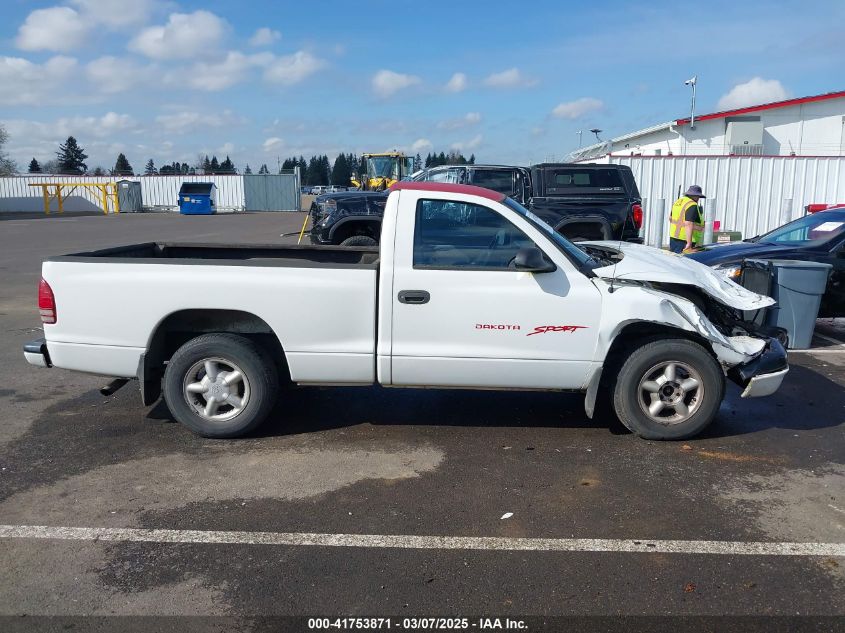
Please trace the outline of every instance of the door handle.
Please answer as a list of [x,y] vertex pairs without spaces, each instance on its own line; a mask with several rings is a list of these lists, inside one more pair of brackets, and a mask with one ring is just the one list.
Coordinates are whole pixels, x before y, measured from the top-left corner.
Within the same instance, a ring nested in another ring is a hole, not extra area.
[[412,305],[429,303],[430,297],[429,292],[422,290],[403,290],[398,293],[398,299],[400,303],[410,304]]

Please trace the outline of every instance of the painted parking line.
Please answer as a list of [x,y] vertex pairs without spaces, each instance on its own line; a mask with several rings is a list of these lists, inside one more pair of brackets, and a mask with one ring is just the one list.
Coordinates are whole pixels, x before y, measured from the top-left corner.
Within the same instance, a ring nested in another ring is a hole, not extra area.
[[0,539],[43,539],[77,541],[140,542],[170,544],[188,544],[339,547],[358,548],[559,552],[650,553],[724,555],[804,556],[845,557],[845,543],[675,540],[528,538],[350,534],[255,532],[241,531],[209,531],[129,528],[0,525]]

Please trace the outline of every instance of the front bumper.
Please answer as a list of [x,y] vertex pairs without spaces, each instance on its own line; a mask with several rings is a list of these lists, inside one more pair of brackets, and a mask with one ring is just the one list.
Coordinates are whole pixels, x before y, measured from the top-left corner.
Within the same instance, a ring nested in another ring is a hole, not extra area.
[[781,343],[775,338],[770,338],[761,354],[749,362],[732,368],[728,372],[728,377],[744,389],[741,395],[744,398],[768,396],[777,391],[789,370],[788,365],[787,354]]
[[25,358],[29,364],[41,367],[52,367],[52,365],[47,348],[46,339],[43,338],[28,342],[24,346],[24,354]]

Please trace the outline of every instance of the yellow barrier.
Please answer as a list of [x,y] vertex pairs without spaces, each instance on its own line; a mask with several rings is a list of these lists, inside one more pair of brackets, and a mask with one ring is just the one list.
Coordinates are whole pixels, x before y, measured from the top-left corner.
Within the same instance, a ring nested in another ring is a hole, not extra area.
[[[41,187],[45,214],[50,214],[50,202],[54,197],[57,201],[57,207],[58,213],[63,213],[63,206],[64,198],[70,196],[76,188],[81,187],[87,190],[94,190],[96,195],[99,189],[100,205],[105,215],[109,213],[110,200],[113,204],[113,213],[119,213],[119,208],[116,183],[62,182],[45,182],[41,183],[28,184],[32,187]],[[71,188],[65,193],[64,188]],[[52,192],[49,188],[55,188]]]

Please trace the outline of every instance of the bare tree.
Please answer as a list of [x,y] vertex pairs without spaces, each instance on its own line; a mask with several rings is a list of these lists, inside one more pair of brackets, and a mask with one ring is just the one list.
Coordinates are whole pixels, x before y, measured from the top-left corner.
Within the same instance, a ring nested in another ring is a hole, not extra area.
[[17,173],[18,171],[16,163],[8,156],[4,150],[4,146],[8,141],[9,136],[4,126],[0,125],[0,176],[9,176]]

